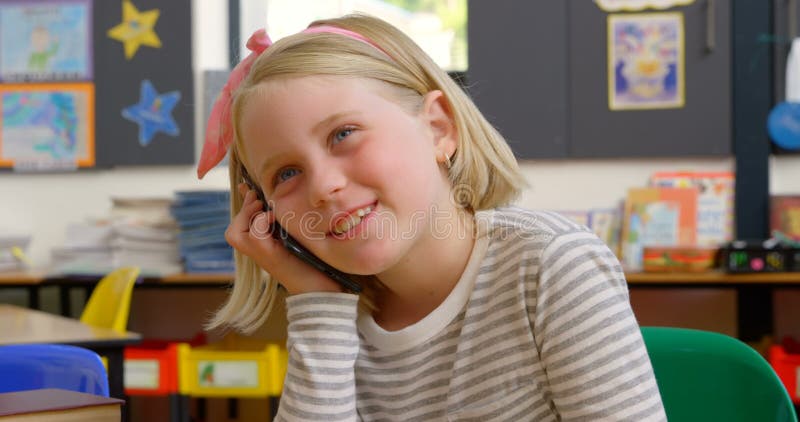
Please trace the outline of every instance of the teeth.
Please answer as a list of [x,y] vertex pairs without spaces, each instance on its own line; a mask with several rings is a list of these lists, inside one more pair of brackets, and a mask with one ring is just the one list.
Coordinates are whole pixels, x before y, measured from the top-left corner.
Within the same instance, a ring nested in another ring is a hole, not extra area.
[[365,207],[357,211],[341,221],[334,227],[334,234],[342,234],[348,231],[353,227],[357,225],[362,221],[362,217],[368,214],[372,211],[371,207]]

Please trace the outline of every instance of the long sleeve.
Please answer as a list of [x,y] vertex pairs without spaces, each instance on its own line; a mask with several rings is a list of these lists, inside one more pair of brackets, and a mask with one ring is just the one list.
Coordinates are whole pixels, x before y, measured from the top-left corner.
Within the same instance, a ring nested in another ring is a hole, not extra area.
[[666,418],[652,368],[638,325],[631,308],[624,274],[615,256],[598,238],[588,231],[576,230],[556,235],[542,253],[535,307],[530,315],[537,344],[555,409],[564,421],[584,420],[623,421],[662,421]]
[[356,327],[357,303],[358,299],[356,295],[340,293],[309,293],[287,297],[288,336],[287,345],[289,356],[288,367],[276,420],[281,421],[357,421],[354,367],[359,349],[359,340]]

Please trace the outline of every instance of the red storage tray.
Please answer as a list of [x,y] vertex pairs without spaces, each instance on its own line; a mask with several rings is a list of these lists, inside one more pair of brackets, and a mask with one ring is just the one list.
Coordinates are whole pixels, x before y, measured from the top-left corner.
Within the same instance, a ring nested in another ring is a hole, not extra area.
[[800,403],[800,387],[798,384],[798,377],[800,374],[800,354],[793,354],[789,353],[780,345],[772,345],[769,351],[769,361],[783,383],[794,403]]
[[[173,341],[156,339],[147,339],[135,346],[126,347],[124,351],[125,377],[125,393],[130,396],[141,395],[160,396],[178,393],[178,344],[183,341],[177,340]],[[199,346],[207,343],[207,339],[204,333],[200,333],[187,342],[194,346]]]

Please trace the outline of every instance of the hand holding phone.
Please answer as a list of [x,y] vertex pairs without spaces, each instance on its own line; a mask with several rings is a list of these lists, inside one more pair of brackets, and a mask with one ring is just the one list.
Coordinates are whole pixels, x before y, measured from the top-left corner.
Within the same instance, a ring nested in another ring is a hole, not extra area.
[[[292,237],[276,221],[271,225],[270,230],[272,237],[282,242],[283,246],[293,254],[303,261],[324,274],[346,289],[355,293],[362,292],[362,287],[351,279],[348,275],[329,265],[316,256],[300,244],[297,240]],[[263,202],[263,211],[270,211],[262,191],[252,181],[246,171],[242,171],[245,184],[256,193],[257,198]]]

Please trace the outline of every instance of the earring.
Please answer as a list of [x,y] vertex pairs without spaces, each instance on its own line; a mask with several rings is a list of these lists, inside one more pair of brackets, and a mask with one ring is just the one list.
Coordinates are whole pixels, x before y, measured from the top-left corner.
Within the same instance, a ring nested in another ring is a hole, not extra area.
[[447,153],[442,151],[443,159],[442,161],[447,169],[450,169],[452,165],[450,158],[450,157]]

